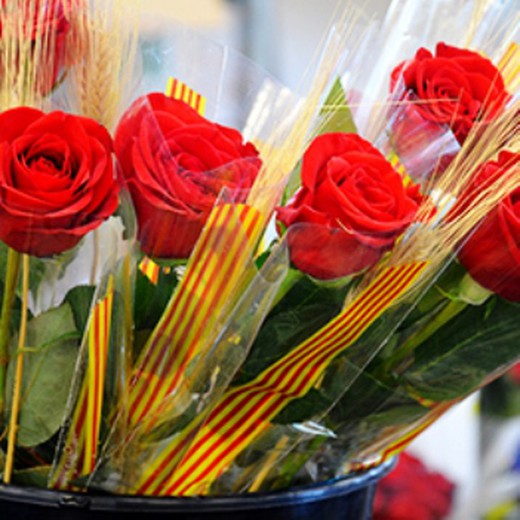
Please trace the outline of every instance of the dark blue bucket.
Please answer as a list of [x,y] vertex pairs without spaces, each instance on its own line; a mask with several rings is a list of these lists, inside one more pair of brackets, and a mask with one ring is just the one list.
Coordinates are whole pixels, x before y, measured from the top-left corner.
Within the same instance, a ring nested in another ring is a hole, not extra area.
[[393,460],[378,467],[365,472],[323,483],[289,489],[287,491],[218,497],[182,498],[157,498],[126,496],[75,494],[39,489],[0,485],[0,511],[2,520],[140,520],[168,519],[183,520],[343,520],[370,520],[374,493],[378,481],[393,468]]

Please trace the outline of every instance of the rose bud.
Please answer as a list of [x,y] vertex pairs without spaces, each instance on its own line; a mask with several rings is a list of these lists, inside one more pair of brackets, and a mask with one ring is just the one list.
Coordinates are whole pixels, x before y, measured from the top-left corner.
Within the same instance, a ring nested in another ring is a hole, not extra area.
[[[462,144],[475,123],[491,121],[501,112],[510,98],[506,90],[502,76],[492,62],[475,52],[439,43],[436,48],[435,55],[423,47],[418,50],[413,60],[402,63],[392,71],[390,91],[404,99],[410,96],[416,100],[414,108],[421,117],[429,121],[450,127],[458,141]],[[397,91],[404,86],[403,93]]]
[[261,165],[257,150],[251,143],[243,143],[239,131],[207,121],[185,103],[157,93],[138,98],[123,116],[116,131],[115,140],[115,149],[121,172],[125,179],[135,207],[138,223],[138,236],[143,252],[155,258],[188,258],[217,199],[223,188],[234,190],[248,189],[252,186]]
[[[486,215],[466,241],[458,254],[459,260],[474,280],[487,289],[510,301],[520,302],[520,188],[517,188],[500,202],[496,208]],[[514,168],[520,176],[520,155],[505,151],[500,153],[496,161],[490,161],[479,167],[467,192],[462,198],[461,207],[470,198],[472,194],[476,194],[491,182],[500,182],[499,177]]]
[[381,154],[371,144],[355,134],[332,133],[319,136],[313,141],[303,157],[301,174],[302,186],[287,206],[279,208],[277,218],[288,230],[288,243],[292,262],[300,270],[318,279],[333,279],[360,272],[376,263],[414,219],[419,205],[416,186],[409,189],[404,187],[402,177]]
[[112,156],[112,142],[109,134],[103,127],[93,120],[60,112],[44,113],[33,108],[21,107],[0,113],[0,239],[16,251],[40,257],[57,254],[74,247],[85,234],[94,229],[115,212],[118,205],[118,185],[115,179]]

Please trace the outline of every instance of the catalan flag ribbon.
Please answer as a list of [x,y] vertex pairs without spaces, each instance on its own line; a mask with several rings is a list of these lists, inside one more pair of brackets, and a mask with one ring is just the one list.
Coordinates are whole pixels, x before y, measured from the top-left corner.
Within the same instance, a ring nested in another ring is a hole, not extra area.
[[204,421],[198,420],[180,435],[145,468],[135,491],[140,494],[163,495],[191,495],[204,493],[214,480],[231,464],[238,454],[271,425],[271,420],[292,400],[303,396],[318,382],[333,359],[355,342],[370,325],[413,285],[426,267],[426,261],[395,267],[387,268],[331,322],[280,360],[261,373],[254,381],[228,391],[213,409]]
[[140,271],[148,278],[153,285],[157,285],[160,275],[161,267],[148,257],[144,257],[142,261],[140,262],[139,267]]
[[245,276],[252,265],[250,259],[265,223],[261,213],[252,207],[241,204],[222,204],[215,207],[191,256],[184,275],[154,332],[149,339],[132,377],[130,394],[129,419],[131,426],[144,425],[151,426],[166,406],[173,406],[173,402],[166,402],[182,398],[180,391],[188,364],[197,356],[203,356],[204,350],[211,348],[212,340],[217,334],[216,325],[219,319],[240,295]]
[[53,487],[61,489],[69,488],[70,482],[82,476],[90,474],[94,469],[98,452],[99,436],[101,424],[105,378],[111,329],[113,300],[113,277],[110,275],[105,297],[96,304],[92,312],[86,334],[88,353],[87,369],[81,388],[61,458],[51,480]]
[[396,435],[395,440],[388,442],[383,452],[374,460],[368,464],[359,463],[350,465],[351,471],[360,471],[369,469],[378,465],[384,462],[390,458],[397,455],[403,451],[424,431],[439,418],[449,409],[457,403],[457,401],[451,401],[449,402],[441,403],[431,406],[431,410],[425,416],[413,423],[403,431]]
[[389,444],[382,454],[380,461],[382,462],[398,454],[408,447],[409,444],[450,408],[456,403],[453,402],[448,402],[437,405],[422,419],[409,427],[405,434],[396,439],[395,441]]
[[175,99],[183,101],[196,111],[202,116],[205,116],[206,100],[204,97],[193,90],[188,86],[177,79],[173,78],[169,79],[166,91],[166,95]]

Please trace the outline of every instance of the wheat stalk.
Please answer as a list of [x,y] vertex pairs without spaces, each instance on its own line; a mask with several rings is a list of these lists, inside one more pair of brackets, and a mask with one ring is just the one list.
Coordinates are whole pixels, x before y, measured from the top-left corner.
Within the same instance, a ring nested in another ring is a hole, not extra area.
[[72,14],[71,40],[68,46],[77,53],[69,59],[78,62],[72,69],[67,91],[67,99],[70,110],[94,119],[112,131],[121,112],[125,107],[128,88],[135,80],[135,70],[134,65],[137,52],[137,18],[135,8],[128,14],[124,0],[93,0],[89,8]]
[[[52,19],[54,14],[49,5],[47,13],[42,9],[37,9],[40,5],[37,0],[12,0],[0,4],[0,19],[2,27],[0,38],[0,110],[5,110],[23,105],[43,108],[45,104],[45,94],[42,90],[42,85],[48,85],[52,80],[52,72],[54,68],[54,49],[57,25],[46,23],[47,18]],[[56,9],[58,4],[53,4]]]

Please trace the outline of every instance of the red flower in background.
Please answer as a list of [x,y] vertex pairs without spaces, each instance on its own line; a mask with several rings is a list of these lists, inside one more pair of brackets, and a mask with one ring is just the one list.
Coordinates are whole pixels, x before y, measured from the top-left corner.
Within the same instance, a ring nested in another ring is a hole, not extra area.
[[403,63],[394,69],[391,78],[391,92],[396,92],[402,80],[404,87],[403,96],[411,96],[418,102],[413,105],[416,113],[426,120],[438,124],[449,125],[460,143],[464,142],[474,124],[480,122],[488,122],[497,116],[511,97],[506,90],[501,74],[491,61],[477,53],[445,44],[439,42],[434,56],[428,49],[420,48],[413,59]]
[[[520,302],[520,187],[502,200],[497,207],[487,214],[467,240],[458,255],[459,260],[477,282],[484,287],[511,301]],[[500,176],[514,169],[516,175],[520,176],[520,154],[514,154],[510,152],[502,152],[496,161],[490,161],[479,168],[467,192],[461,199],[461,207],[486,186],[493,182],[500,182]]]
[[118,205],[118,186],[114,176],[111,137],[103,127],[93,120],[60,112],[47,114],[35,109],[21,107],[0,113],[0,239],[16,251],[42,257],[60,253],[75,246],[86,233],[96,228],[115,211]]
[[408,227],[415,217],[419,203],[417,187],[405,188],[401,176],[381,154],[371,144],[355,134],[334,133],[320,136],[315,139],[304,155],[302,165],[302,187],[288,205],[278,209],[278,221],[288,228],[288,243],[292,262],[298,269],[319,279],[334,279],[356,273],[376,263],[385,251],[392,247],[397,237]]
[[139,226],[138,235],[142,250],[151,257],[166,258],[188,258],[223,187],[232,190],[249,189],[253,184],[261,164],[256,148],[250,143],[244,143],[238,131],[208,121],[183,102],[155,93],[138,99],[123,116],[116,131],[115,149],[122,173],[126,181],[134,203]]
[[70,27],[69,18],[73,9],[77,9],[81,0],[17,0],[17,5],[7,9],[7,0],[2,0],[0,16],[0,37],[2,37],[7,16],[13,16],[11,9],[15,9],[24,19],[24,37],[31,42],[33,52],[39,49],[36,77],[38,91],[45,95],[53,89],[65,64],[66,58],[66,42]]
[[520,385],[520,363],[517,363],[508,373],[510,377],[515,384]]
[[405,452],[401,454],[396,468],[387,476],[381,480],[377,488],[374,503],[373,520],[442,520],[449,514],[452,507],[454,489],[454,485],[441,474],[428,471],[421,461]]

